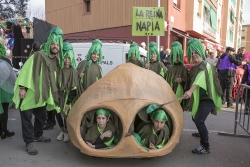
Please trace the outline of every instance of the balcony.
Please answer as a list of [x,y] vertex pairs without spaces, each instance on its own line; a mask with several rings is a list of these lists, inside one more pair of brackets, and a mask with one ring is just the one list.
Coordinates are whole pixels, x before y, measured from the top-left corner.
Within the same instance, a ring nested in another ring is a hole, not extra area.
[[218,5],[218,0],[211,0],[212,3],[217,9]]
[[203,32],[214,38],[216,38],[216,31],[213,29],[212,28],[209,23],[205,22],[204,20],[203,22]]

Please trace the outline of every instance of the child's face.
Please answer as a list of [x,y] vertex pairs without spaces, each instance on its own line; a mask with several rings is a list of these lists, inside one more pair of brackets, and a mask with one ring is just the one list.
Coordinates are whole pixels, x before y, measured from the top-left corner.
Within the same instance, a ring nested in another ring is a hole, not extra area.
[[105,128],[107,123],[109,119],[109,118],[104,115],[100,114],[98,115],[97,115],[96,119],[97,123],[100,128]]
[[155,132],[157,132],[161,130],[164,126],[165,125],[165,121],[159,120],[152,120]]
[[93,62],[97,62],[97,61],[99,58],[99,54],[95,53],[92,53],[91,57]]
[[70,65],[70,58],[69,57],[65,57],[64,60],[64,64],[66,65]]

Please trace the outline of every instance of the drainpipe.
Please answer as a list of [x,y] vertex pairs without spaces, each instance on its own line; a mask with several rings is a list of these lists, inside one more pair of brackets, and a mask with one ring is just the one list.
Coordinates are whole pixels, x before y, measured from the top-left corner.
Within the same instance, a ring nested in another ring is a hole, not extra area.
[[[160,49],[160,36],[156,36],[156,42],[158,47],[158,51],[160,51],[159,47]],[[156,0],[157,5],[156,3],[157,7],[160,7],[160,0]]]

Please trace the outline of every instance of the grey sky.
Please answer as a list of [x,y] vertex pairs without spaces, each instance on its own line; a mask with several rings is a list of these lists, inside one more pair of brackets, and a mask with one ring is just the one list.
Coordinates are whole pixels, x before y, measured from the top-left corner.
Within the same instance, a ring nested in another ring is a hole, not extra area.
[[244,0],[243,9],[243,21],[244,19],[243,25],[248,24],[250,24],[250,12],[249,8],[250,4],[250,0]]

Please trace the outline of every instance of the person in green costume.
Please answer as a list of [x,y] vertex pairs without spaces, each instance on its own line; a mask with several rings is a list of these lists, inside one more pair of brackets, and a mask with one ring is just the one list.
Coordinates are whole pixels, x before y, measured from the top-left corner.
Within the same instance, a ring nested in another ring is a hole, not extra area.
[[[43,50],[34,53],[26,62],[22,68],[18,77],[15,84],[13,102],[15,103],[15,107],[20,109],[21,120],[22,124],[22,132],[24,141],[26,144],[25,148],[29,155],[34,155],[38,154],[38,150],[34,147],[33,142],[50,142],[51,139],[43,136],[43,125],[45,124],[46,116],[46,110],[48,111],[55,110],[60,111],[59,104],[59,97],[60,99],[59,90],[58,75],[60,71],[59,61],[64,62],[62,48],[63,50],[63,41],[62,37],[63,33],[61,29],[56,27],[51,30],[46,43],[43,46]],[[35,122],[33,127],[32,118],[33,113],[35,117]]]
[[164,110],[160,109],[156,109],[158,110],[154,111],[151,117],[151,123],[145,124],[141,130],[139,131],[140,141],[141,146],[148,148],[151,150],[154,150],[162,148],[168,141],[170,136],[170,132],[169,128],[166,123],[168,120],[168,118]]
[[[182,97],[184,93],[184,92],[188,90],[188,71],[183,62],[184,62],[182,46],[179,42],[176,41],[172,43],[171,47],[171,51],[170,58],[171,66],[169,66],[168,71],[166,78],[167,83],[168,82],[172,89],[175,93],[178,98]],[[185,105],[186,107],[187,100],[182,100],[180,102],[183,109]]]
[[193,120],[198,130],[200,138],[200,146],[193,150],[192,149],[192,153],[197,154],[201,154],[210,153],[210,146],[208,138],[208,131],[206,127],[205,123],[207,116],[211,113],[215,115],[221,111],[222,102],[221,95],[222,97],[222,92],[216,69],[211,65],[203,61],[205,58],[204,48],[200,40],[195,38],[191,38],[188,42],[188,55],[189,63],[191,59],[195,66],[191,69],[190,74],[190,89],[184,93],[183,98],[188,99],[190,98],[189,102],[187,106],[187,110],[191,113]]
[[148,59],[150,59],[146,61],[149,61],[150,60],[150,63],[146,63],[145,68],[149,68],[148,69],[153,71],[164,78],[166,77],[167,69],[163,63],[161,62],[160,57],[160,56],[157,45],[155,42],[150,42],[149,47],[148,55],[150,55],[146,58]]
[[[76,97],[76,89],[78,85],[79,81],[78,77],[78,73],[75,68],[76,68],[76,62],[74,57],[74,53],[72,44],[68,42],[64,42],[63,46],[63,50],[64,64],[61,65],[61,72],[59,77],[60,87],[60,91],[62,95],[59,103],[61,112],[56,114],[56,118],[58,123],[61,130],[61,131],[57,138],[58,141],[64,140],[64,142],[68,142],[70,140],[67,129],[66,120],[67,115],[69,111],[73,105],[73,101]],[[65,118],[63,120],[62,116],[63,117]]]
[[143,67],[144,65],[142,61],[140,61],[140,53],[138,44],[134,43],[130,45],[130,48],[128,52],[128,62],[129,62],[136,65],[140,67]]
[[96,121],[87,131],[85,137],[84,135],[84,139],[88,146],[95,149],[105,148],[111,146],[114,140],[115,136],[114,137],[115,131],[115,126],[110,123],[109,119],[111,115],[109,110],[101,108],[96,111]]
[[[10,137],[14,135],[16,133],[8,131],[7,127],[8,119],[8,113],[9,103],[13,102],[12,101],[13,96],[13,92],[14,84],[16,77],[12,68],[11,61],[7,58],[6,57],[6,49],[2,43],[0,43],[0,67],[1,71],[0,78],[0,129],[1,139],[5,139],[6,137]],[[6,79],[4,82],[4,78]]]
[[87,56],[87,60],[85,60],[79,63],[76,69],[78,72],[80,79],[80,84],[78,88],[77,89],[77,96],[80,97],[83,92],[90,86],[95,82],[101,78],[102,78],[102,69],[100,65],[97,62],[102,63],[102,43],[100,40],[96,39],[94,41],[93,39],[92,45],[88,52]]

